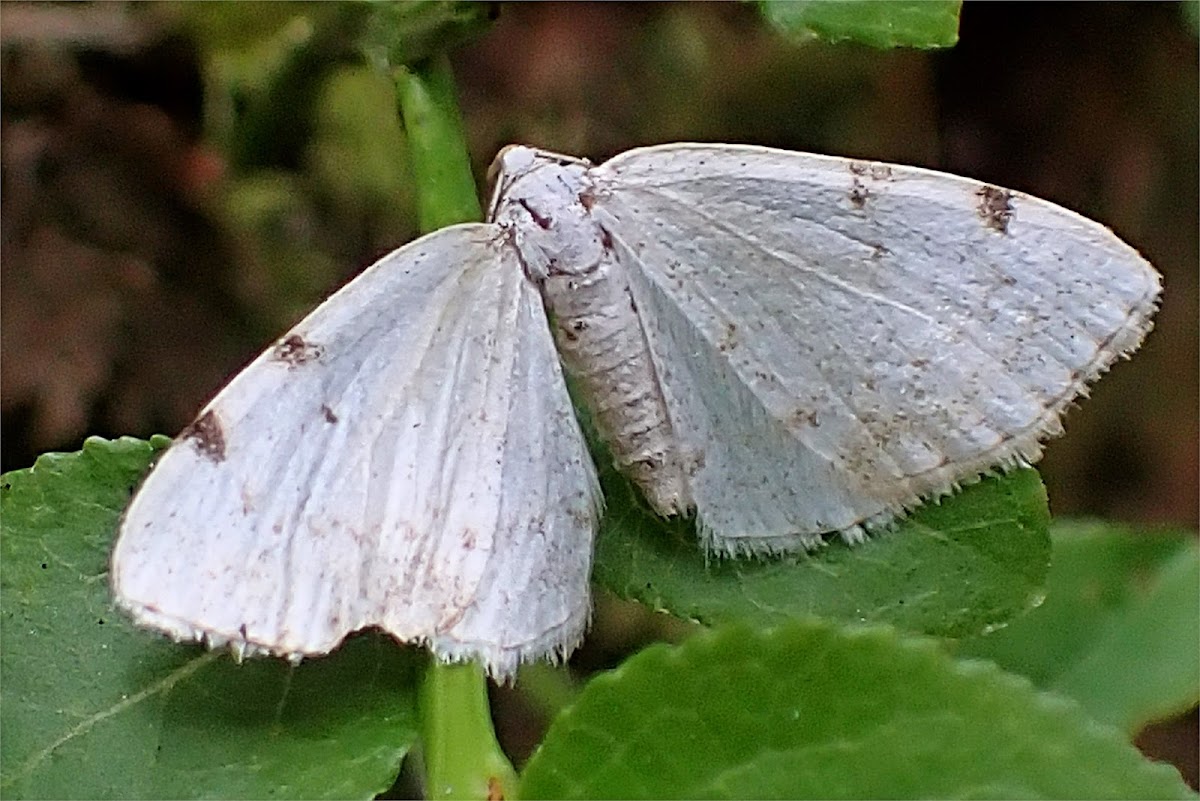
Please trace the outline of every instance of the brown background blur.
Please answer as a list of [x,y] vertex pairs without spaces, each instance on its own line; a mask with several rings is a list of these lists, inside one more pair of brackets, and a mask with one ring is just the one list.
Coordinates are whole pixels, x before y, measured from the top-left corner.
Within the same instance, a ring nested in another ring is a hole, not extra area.
[[[175,433],[225,380],[336,285],[416,233],[403,139],[387,83],[345,55],[336,7],[286,4],[2,5],[0,11],[3,191],[0,308],[0,388],[3,470],[27,467],[42,450],[78,450],[84,437]],[[501,6],[495,25],[452,55],[477,176],[501,145],[516,141],[601,160],[630,147],[679,140],[745,142],[933,167],[1039,195],[1101,221],[1141,251],[1165,275],[1165,296],[1155,330],[1133,362],[1119,365],[1067,419],[1067,435],[1053,444],[1041,466],[1055,512],[1195,526],[1198,512],[1197,312],[1200,108],[1195,4],[966,4],[957,47],[942,52],[877,51],[850,44],[790,43],[769,29],[749,4],[545,4]],[[1175,756],[1196,783],[1194,749]]]

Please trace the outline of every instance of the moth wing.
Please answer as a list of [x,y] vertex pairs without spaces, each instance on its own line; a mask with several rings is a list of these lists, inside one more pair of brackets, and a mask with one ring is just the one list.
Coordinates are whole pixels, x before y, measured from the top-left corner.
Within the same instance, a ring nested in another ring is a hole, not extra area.
[[141,623],[182,639],[200,639],[246,652],[266,652],[293,657],[328,653],[351,631],[377,625],[401,640],[427,643],[441,658],[479,657],[495,676],[512,674],[520,660],[564,652],[580,640],[589,615],[588,576],[600,500],[594,470],[570,403],[539,296],[496,226],[475,223],[437,231],[386,256],[329,299],[231,381],[159,460],[124,515],[111,566],[117,601]]
[[1061,413],[1116,359],[1134,351],[1148,330],[1160,289],[1159,276],[1148,263],[1104,226],[1043,200],[934,171],[744,146],[682,144],[631,150],[592,170],[594,208],[629,271],[634,296],[677,434],[694,456],[693,490],[702,537],[718,552],[769,552],[811,545],[827,531],[858,539],[864,525],[876,525],[987,470],[1032,461],[1041,455],[1041,440],[1059,433]]

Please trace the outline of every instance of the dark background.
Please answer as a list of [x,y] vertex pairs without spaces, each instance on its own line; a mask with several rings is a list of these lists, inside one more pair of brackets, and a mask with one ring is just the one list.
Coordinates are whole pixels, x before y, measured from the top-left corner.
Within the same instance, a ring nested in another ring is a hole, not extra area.
[[[84,437],[176,433],[228,377],[333,288],[416,232],[404,145],[388,83],[354,60],[338,6],[293,4],[0,5],[0,156],[3,166],[0,310],[0,454],[4,470],[27,467],[41,451],[78,449]],[[1166,289],[1155,330],[1133,362],[1119,365],[1067,419],[1067,433],[1040,464],[1054,512],[1195,527],[1198,512],[1197,307],[1200,138],[1196,4],[1105,3],[965,4],[957,47],[937,53],[787,41],[767,27],[749,4],[545,4],[501,6],[495,24],[452,54],[467,130],[479,179],[499,146],[515,141],[601,160],[632,146],[683,140],[744,142],[927,166],[1030,192],[1105,222],[1163,272]],[[1142,735],[1141,745],[1176,762],[1196,785],[1195,713]]]

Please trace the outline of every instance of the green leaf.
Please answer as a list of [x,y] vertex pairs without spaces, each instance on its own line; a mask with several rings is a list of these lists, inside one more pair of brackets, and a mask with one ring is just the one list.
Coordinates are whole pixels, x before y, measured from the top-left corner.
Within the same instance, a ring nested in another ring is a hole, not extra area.
[[[1028,469],[976,483],[939,503],[927,504],[886,532],[852,548],[837,540],[816,553],[769,560],[708,561],[696,543],[691,522],[664,522],[641,510],[629,483],[609,469],[601,471],[608,510],[597,545],[594,581],[618,595],[682,617],[710,624],[746,620],[765,627],[808,614],[854,622],[885,622],[907,630],[955,638],[993,628],[1040,603],[1049,560],[1048,507],[1038,473]],[[607,454],[597,461],[608,465]]]
[[984,662],[955,662],[934,641],[903,638],[883,627],[838,628],[827,623],[796,622],[769,632],[736,626],[705,633],[679,646],[653,646],[590,683],[576,703],[556,720],[522,776],[521,798],[1192,798],[1174,769],[1146,761],[1117,730],[1091,721],[1072,702],[1034,691],[1027,682]]
[[9,798],[371,797],[393,784],[401,760],[415,739],[416,664],[415,655],[382,636],[358,636],[328,658],[309,660],[295,668],[280,660],[252,660],[238,666],[226,655],[172,643],[134,627],[112,606],[108,581],[108,554],[118,518],[136,484],[166,439],[108,441],[92,437],[78,454],[44,454],[31,469],[4,474],[2,482],[0,665],[4,678],[0,708],[0,794]]
[[1056,689],[1079,700],[1096,719],[1111,722],[1133,732],[1152,721],[1185,711],[1200,701],[1200,647],[1195,638],[1200,626],[1200,553],[1193,534],[1146,534],[1102,522],[1057,523],[1053,529],[1054,560],[1048,581],[1048,599],[1038,610],[1003,630],[959,644],[961,654],[992,659],[1005,668],[1028,676],[1039,686]]
[[762,14],[775,27],[789,37],[799,39],[817,37],[832,43],[849,40],[879,48],[907,47],[934,48],[954,46],[958,39],[958,25],[961,0],[760,0],[759,4]]

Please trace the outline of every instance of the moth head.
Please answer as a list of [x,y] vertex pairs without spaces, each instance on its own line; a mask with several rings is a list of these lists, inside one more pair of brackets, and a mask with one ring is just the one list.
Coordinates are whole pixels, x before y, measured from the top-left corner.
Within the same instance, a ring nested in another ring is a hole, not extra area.
[[510,147],[501,153],[492,168],[498,171],[490,219],[509,231],[529,274],[541,278],[554,274],[580,274],[592,271],[603,257],[605,248],[603,235],[592,216],[590,208],[582,199],[591,190],[586,163],[523,147]]
[[543,167],[572,167],[572,172],[581,174],[592,165],[588,160],[517,144],[510,144],[501,149],[490,164],[487,173],[487,178],[492,190],[487,219],[496,222],[502,197],[509,193],[513,186],[524,178],[533,174]]

